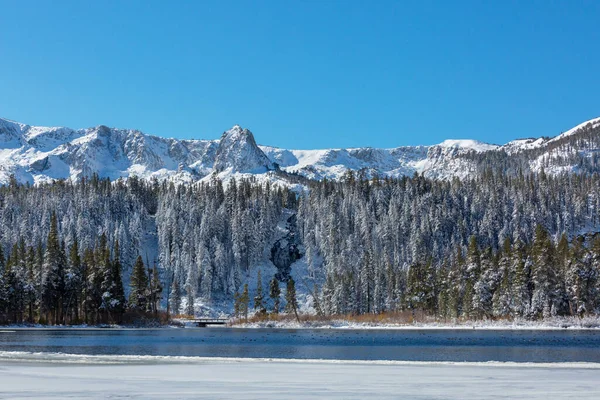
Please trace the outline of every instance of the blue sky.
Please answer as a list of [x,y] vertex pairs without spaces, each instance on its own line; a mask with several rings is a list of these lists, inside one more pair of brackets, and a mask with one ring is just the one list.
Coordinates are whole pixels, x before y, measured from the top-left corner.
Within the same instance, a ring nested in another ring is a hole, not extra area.
[[253,130],[259,143],[291,148],[355,147],[360,146],[386,147],[436,143],[448,138],[471,138],[500,144],[518,137],[553,136],[585,120],[600,116],[600,1],[476,1],[468,2],[388,1],[122,1],[0,1],[0,116],[32,124],[83,127],[103,125],[137,129],[162,136],[185,138],[216,138],[235,123]]

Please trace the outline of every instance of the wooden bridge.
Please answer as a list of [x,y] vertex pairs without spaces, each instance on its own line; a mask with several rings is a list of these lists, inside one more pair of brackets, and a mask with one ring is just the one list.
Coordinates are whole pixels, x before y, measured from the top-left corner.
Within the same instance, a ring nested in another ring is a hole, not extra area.
[[197,318],[191,320],[196,326],[201,327],[206,327],[209,325],[226,325],[229,321],[229,319],[215,318]]

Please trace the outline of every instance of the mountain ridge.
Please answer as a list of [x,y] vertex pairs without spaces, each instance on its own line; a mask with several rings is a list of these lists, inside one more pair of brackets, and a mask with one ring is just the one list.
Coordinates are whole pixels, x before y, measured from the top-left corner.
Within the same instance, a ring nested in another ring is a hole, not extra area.
[[[418,173],[436,179],[464,178],[476,175],[484,166],[488,167],[503,153],[505,166],[538,172],[545,167],[550,173],[595,171],[600,137],[600,118],[588,120],[554,137],[517,139],[502,145],[490,144],[470,139],[448,139],[436,145],[420,146],[402,146],[386,149],[369,147],[304,150],[287,149],[257,144],[252,132],[237,125],[224,132],[220,139],[214,140],[164,138],[132,129],[110,128],[104,125],[76,130],[66,127],[51,127],[33,126],[0,117],[0,184],[6,184],[12,175],[20,182],[34,184],[60,179],[76,179],[94,174],[114,179],[136,176],[147,179],[171,180],[176,182],[189,183],[216,176],[225,179],[232,176],[250,175],[274,181],[282,181],[275,173],[278,169],[310,179],[340,179],[349,171],[363,171],[367,176],[400,177]],[[592,167],[582,170],[582,161],[576,157],[592,160]],[[593,142],[584,143],[577,138],[591,133]]]

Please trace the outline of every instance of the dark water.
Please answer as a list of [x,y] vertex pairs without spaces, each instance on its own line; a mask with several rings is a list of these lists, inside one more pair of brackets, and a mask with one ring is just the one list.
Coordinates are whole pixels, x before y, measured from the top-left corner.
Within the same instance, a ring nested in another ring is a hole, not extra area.
[[120,330],[107,329],[87,330],[29,330],[1,331],[0,336],[0,351],[55,352],[100,355],[159,355],[182,356],[322,359],[367,360],[456,361],[570,362],[600,362],[600,331],[520,331],[422,330],[399,331],[387,330],[304,330],[201,328],[195,329]]

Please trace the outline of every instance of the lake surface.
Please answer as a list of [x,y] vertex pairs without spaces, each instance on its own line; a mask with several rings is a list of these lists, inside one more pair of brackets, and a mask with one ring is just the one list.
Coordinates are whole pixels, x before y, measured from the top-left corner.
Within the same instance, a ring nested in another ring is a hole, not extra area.
[[600,330],[530,331],[468,330],[383,330],[240,329],[218,328],[138,330],[103,329],[65,329],[13,330],[0,328],[0,351],[52,352],[93,355],[141,355],[304,359],[436,361],[468,361],[473,362],[492,361],[535,362],[600,362]]

